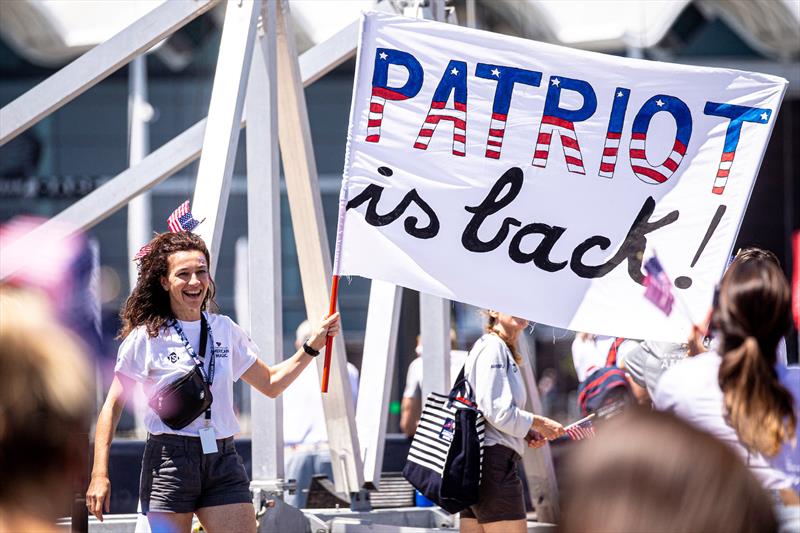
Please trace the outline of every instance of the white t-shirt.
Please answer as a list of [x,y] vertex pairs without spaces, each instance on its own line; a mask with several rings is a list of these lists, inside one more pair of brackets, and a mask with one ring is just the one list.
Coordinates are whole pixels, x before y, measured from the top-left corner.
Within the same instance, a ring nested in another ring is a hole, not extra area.
[[[576,336],[572,344],[572,352],[573,362],[577,377],[579,382],[583,382],[593,372],[598,369],[605,367],[608,354],[616,338],[612,336],[597,335],[586,339],[582,339]],[[627,340],[618,347],[617,356],[617,366],[621,366],[626,354],[638,347],[638,342]]]
[[[422,357],[418,355],[410,364],[407,372],[405,390],[404,388],[403,397],[412,398],[421,398],[423,371],[423,364]],[[452,387],[462,368],[469,352],[462,350],[451,350],[450,355],[450,386]]]
[[524,438],[534,421],[534,414],[523,409],[527,400],[527,393],[521,371],[516,364],[510,351],[506,345],[498,336],[491,334],[484,334],[476,343],[470,352],[466,362],[465,374],[475,393],[475,400],[486,421],[484,446],[502,445],[516,451],[520,456],[524,455],[526,445]]
[[[149,337],[144,326],[139,326],[126,337],[119,348],[115,371],[142,384],[146,397],[150,398],[159,390],[192,370],[194,363],[174,327],[162,329],[156,338]],[[225,315],[208,314],[209,328],[213,337],[215,353],[215,372],[211,388],[213,399],[211,410],[211,424],[218,439],[232,436],[240,430],[233,408],[233,383],[256,361],[258,348],[242,329]],[[174,430],[165,425],[154,411],[148,407],[144,419],[146,430],[152,434],[170,434],[198,436],[198,430],[206,424],[202,415],[183,429]],[[189,322],[179,321],[189,343],[199,356],[201,320]],[[206,350],[205,368],[207,372],[210,359],[211,346],[209,340]]]
[[657,385],[653,401],[655,407],[659,410],[672,412],[693,425],[732,447],[740,456],[766,489],[777,489],[789,487],[791,482],[787,475],[769,465],[762,455],[751,453],[742,445],[733,427],[727,424],[725,420],[724,396],[719,386],[718,377],[721,358],[715,351],[709,351],[680,361],[664,373]]

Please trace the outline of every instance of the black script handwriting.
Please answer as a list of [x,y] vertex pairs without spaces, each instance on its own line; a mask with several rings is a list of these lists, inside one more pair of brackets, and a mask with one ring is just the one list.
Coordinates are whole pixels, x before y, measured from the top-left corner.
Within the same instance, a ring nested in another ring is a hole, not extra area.
[[651,232],[674,222],[679,218],[678,210],[672,211],[660,219],[652,221],[649,220],[654,211],[656,204],[652,197],[648,197],[645,201],[622,244],[614,256],[604,263],[596,266],[585,265],[582,261],[583,256],[590,248],[597,246],[603,250],[607,249],[612,242],[606,237],[597,235],[587,239],[577,246],[573,252],[570,263],[571,268],[579,277],[590,278],[602,277],[618,266],[626,259],[628,260],[628,273],[632,280],[639,284],[643,284],[644,276],[641,271],[643,255],[647,244],[646,235]]
[[362,192],[347,203],[346,209],[356,208],[368,201],[365,216],[365,220],[371,225],[380,227],[390,224],[402,216],[408,207],[414,202],[429,218],[428,226],[417,227],[419,220],[416,216],[409,215],[404,221],[405,230],[411,236],[422,239],[428,239],[434,237],[438,234],[440,227],[439,219],[433,210],[419,195],[415,188],[408,192],[400,203],[388,213],[381,215],[377,214],[377,205],[384,190],[382,186],[370,184]]
[[[550,260],[549,255],[553,247],[561,236],[567,229],[559,226],[552,226],[542,223],[532,223],[523,227],[515,234],[510,243],[509,250],[509,256],[515,262],[523,264],[532,260],[535,265],[542,270],[549,272],[555,272],[562,269],[567,265],[567,261],[555,263]],[[523,252],[520,247],[522,239],[529,234],[539,234],[543,235],[543,239],[532,253],[528,253]]]
[[[604,263],[597,265],[585,265],[582,260],[587,251],[596,246],[603,250],[610,248],[611,242],[606,236],[596,235],[588,238],[574,249],[569,264],[572,271],[582,278],[598,278],[606,275],[627,259],[629,276],[636,283],[643,284],[644,276],[641,271],[643,254],[647,244],[647,234],[676,221],[680,215],[676,209],[660,219],[651,221],[656,203],[652,197],[647,197],[618,251]],[[520,168],[512,167],[500,177],[479,205],[465,207],[473,216],[462,233],[462,245],[471,252],[484,253],[497,249],[509,235],[511,226],[522,226],[521,221],[507,216],[496,235],[488,241],[482,241],[478,236],[478,231],[489,216],[497,213],[516,199],[522,188],[523,174]],[[556,272],[566,267],[567,261],[555,262],[550,259],[550,253],[567,228],[535,222],[521,227],[511,239],[508,254],[513,261],[520,264],[531,262],[539,269],[549,272]],[[534,234],[542,235],[542,239],[531,253],[521,250],[522,241],[526,236]]]
[[[522,222],[513,218],[506,218],[497,234],[489,241],[481,241],[478,236],[478,230],[487,217],[504,208],[516,198],[522,188],[523,178],[522,170],[518,167],[512,167],[499,178],[486,197],[478,206],[464,208],[469,212],[474,214],[467,226],[462,234],[462,244],[467,250],[481,253],[494,250],[506,239],[511,226],[520,226]],[[500,197],[507,185],[511,185],[504,196]]]

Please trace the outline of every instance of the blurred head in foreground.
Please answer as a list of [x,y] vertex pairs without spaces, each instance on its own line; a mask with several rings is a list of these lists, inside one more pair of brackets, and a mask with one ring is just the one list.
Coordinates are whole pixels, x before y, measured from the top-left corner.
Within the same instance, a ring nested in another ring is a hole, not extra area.
[[89,414],[90,401],[90,370],[80,347],[69,332],[54,319],[44,299],[22,290],[0,285],[0,403],[0,531],[46,531],[52,528],[57,517],[69,514],[73,476],[85,468],[85,446],[80,443],[81,426]]
[[760,533],[777,531],[777,524],[768,495],[735,453],[725,445],[668,413],[635,410],[607,423],[598,437],[577,448],[568,465],[567,480],[562,492],[566,501],[560,530],[564,533],[620,532],[693,532]]

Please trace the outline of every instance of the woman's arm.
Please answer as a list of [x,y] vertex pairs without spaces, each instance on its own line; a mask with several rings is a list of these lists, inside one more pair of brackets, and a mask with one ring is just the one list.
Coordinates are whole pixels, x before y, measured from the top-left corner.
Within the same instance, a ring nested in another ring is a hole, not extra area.
[[90,484],[86,494],[86,502],[89,512],[95,515],[99,520],[103,522],[103,512],[110,512],[110,482],[108,474],[108,465],[110,446],[127,397],[133,389],[134,381],[124,375],[116,373],[97,421],[95,433],[94,459]]
[[496,344],[489,344],[477,355],[476,370],[476,400],[486,418],[496,429],[519,438],[525,438],[531,447],[541,447],[546,440],[552,440],[564,434],[565,430],[561,424],[544,416],[536,415],[517,406],[513,396],[508,378],[508,358],[504,351]]
[[518,438],[525,437],[535,420],[535,415],[518,407],[515,401],[507,374],[509,370],[509,358],[498,342],[493,341],[485,346],[477,355],[475,366],[475,389],[476,401],[486,419],[498,430]]
[[400,428],[405,435],[410,438],[414,436],[421,416],[421,399],[419,396],[407,397],[402,397],[401,405]]
[[[302,371],[314,358],[300,348],[292,357],[270,367],[259,358],[241,375],[244,381],[262,393],[272,398],[278,397],[299,375]],[[318,351],[325,347],[326,340],[328,336],[334,337],[339,332],[339,312],[322,321],[307,342],[312,349]]]

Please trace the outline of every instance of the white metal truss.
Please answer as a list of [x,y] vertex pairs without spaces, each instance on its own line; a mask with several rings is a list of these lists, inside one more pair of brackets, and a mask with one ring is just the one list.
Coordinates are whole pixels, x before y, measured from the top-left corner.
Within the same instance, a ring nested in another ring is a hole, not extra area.
[[242,0],[237,3],[231,2],[227,4],[207,121],[192,206],[193,213],[200,220],[206,219],[196,231],[204,240],[211,254],[210,271],[214,273],[219,251],[239,136],[248,78],[254,44],[256,25],[260,12],[261,0]]
[[[332,266],[323,213],[304,92],[302,87],[293,31],[291,26],[288,1],[280,1],[277,20],[277,38],[278,98],[278,131],[286,185],[307,315],[312,322],[326,316],[329,305]],[[355,425],[355,408],[352,399],[343,334],[334,338],[330,379],[330,391],[322,396],[335,484],[338,491],[357,494],[363,485],[364,473]],[[321,357],[317,364],[321,375],[323,362]]]
[[[42,235],[60,234],[65,238],[75,232],[85,230],[97,224],[128,204],[130,200],[145,191],[149,190],[195,161],[201,154],[207,119],[205,117],[151,153],[139,163],[116,175],[108,182],[63,210],[0,254],[0,280],[8,277],[24,265],[24,256],[19,251],[24,250],[28,243],[40,242]],[[358,33],[357,23],[353,23],[340,31],[329,39],[318,44],[301,55],[299,59],[301,76],[304,86],[308,86],[354,55],[356,48]],[[38,85],[26,93],[40,93]],[[0,118],[4,112],[12,103],[0,110]],[[243,115],[241,126],[245,126],[246,119]],[[19,129],[8,140],[23,130]],[[71,64],[63,68],[70,68]]]
[[402,295],[402,288],[386,282],[375,280],[371,284],[361,370],[361,384],[357,406],[356,419],[362,459],[364,463],[364,481],[367,486],[379,489],[381,476],[392,380],[395,367],[397,338]]
[[[252,116],[258,116],[261,120],[250,122],[246,136],[248,224],[248,302],[250,335],[260,348],[259,357],[270,366],[280,362],[283,348],[280,202],[279,154],[277,132],[276,2],[264,2],[254,48],[246,101],[246,110]],[[258,506],[259,491],[280,493],[284,477],[283,430],[283,413],[281,396],[272,399],[260,394],[251,394],[252,484]]]
[[195,0],[189,1],[166,2],[150,12],[107,41],[93,48],[36,86],[8,104],[0,110],[0,147],[21,132],[92,87],[135,57],[144,52],[217,4],[221,0]]

